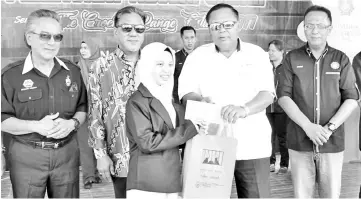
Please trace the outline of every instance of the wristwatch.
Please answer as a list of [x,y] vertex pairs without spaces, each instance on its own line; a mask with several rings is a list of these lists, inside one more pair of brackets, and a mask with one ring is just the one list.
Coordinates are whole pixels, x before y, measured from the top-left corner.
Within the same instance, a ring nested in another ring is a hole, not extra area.
[[76,118],[71,118],[71,120],[73,120],[75,124],[74,125],[74,131],[77,131],[79,129],[80,125],[80,123],[78,119]]
[[329,131],[330,130],[333,134],[335,132],[337,128],[336,129],[336,125],[330,122],[328,123],[326,124],[328,125],[326,125]]

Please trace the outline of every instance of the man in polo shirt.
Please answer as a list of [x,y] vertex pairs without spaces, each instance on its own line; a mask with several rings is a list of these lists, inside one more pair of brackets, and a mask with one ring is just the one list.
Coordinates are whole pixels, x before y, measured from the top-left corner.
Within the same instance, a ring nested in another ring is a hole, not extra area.
[[188,55],[194,50],[196,41],[197,41],[196,34],[196,30],[191,26],[183,26],[180,31],[181,38],[183,45],[183,49],[182,49],[175,54],[176,60],[176,62],[174,74],[174,83],[173,94],[173,98],[176,103],[180,103],[179,97],[178,94],[178,80],[182,70],[185,61]]
[[[359,89],[360,87],[361,89],[361,52],[359,52],[354,58],[352,64],[352,66],[355,72],[356,80]],[[359,129],[359,149],[361,152],[361,118],[360,116]],[[359,198],[361,198],[361,184],[360,187]],[[359,105],[360,107],[360,102]]]
[[269,158],[271,154],[271,127],[265,113],[266,107],[272,103],[274,98],[274,91],[272,65],[269,61],[267,53],[262,49],[255,45],[241,41],[238,36],[241,26],[238,11],[231,6],[223,3],[216,5],[209,10],[206,16],[206,20],[209,25],[209,29],[213,43],[203,45],[199,47],[188,56],[179,80],[179,96],[183,101],[192,100],[211,102],[223,106],[222,110],[220,114],[226,121],[233,124],[234,137],[238,140],[237,158],[234,171],[238,197],[241,198],[266,198],[270,197],[269,190]]
[[1,111],[2,130],[13,135],[13,139],[9,146],[10,172],[13,194],[14,198],[44,198],[46,190],[49,198],[79,198],[79,150],[75,134],[80,124],[85,121],[87,105],[86,96],[86,89],[82,80],[80,69],[69,61],[63,61],[56,57],[63,37],[59,16],[53,11],[41,9],[31,13],[27,20],[25,35],[26,44],[32,49],[26,59],[10,64],[2,70],[1,86],[2,90]]
[[295,197],[302,198],[312,198],[317,181],[319,196],[323,198],[339,198],[341,188],[341,174],[343,162],[344,140],[344,130],[343,123],[357,106],[357,99],[359,99],[359,93],[355,85],[355,76],[348,58],[344,53],[329,46],[326,40],[332,28],[332,21],[331,12],[326,8],[319,6],[310,6],[304,14],[304,30],[308,43],[303,46],[288,53],[283,64],[283,69],[280,76],[280,81],[277,91],[280,105],[291,119],[287,127],[288,134],[287,139],[291,164],[291,171],[294,188]]

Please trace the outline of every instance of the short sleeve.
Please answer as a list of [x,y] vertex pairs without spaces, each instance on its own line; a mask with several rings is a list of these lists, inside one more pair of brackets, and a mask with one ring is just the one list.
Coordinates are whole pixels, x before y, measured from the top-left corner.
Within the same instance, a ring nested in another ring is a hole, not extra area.
[[186,94],[194,92],[194,93],[201,94],[200,92],[199,85],[200,75],[198,75],[203,73],[199,73],[200,68],[199,61],[199,57],[197,57],[197,51],[193,51],[190,55],[189,54],[183,66],[182,72],[181,73],[179,77],[178,89],[179,99],[182,99]]
[[293,73],[290,58],[291,60],[291,53],[288,53],[285,57],[284,62],[283,60],[282,68],[280,73],[279,80],[276,90],[277,94],[277,97],[280,98],[284,96],[288,96],[288,97],[292,98],[293,82]]
[[14,97],[14,90],[9,83],[7,78],[6,78],[4,74],[2,77],[1,90],[1,96],[2,94],[1,101],[1,122],[2,122],[11,117],[15,117],[15,109],[12,104],[12,100]]

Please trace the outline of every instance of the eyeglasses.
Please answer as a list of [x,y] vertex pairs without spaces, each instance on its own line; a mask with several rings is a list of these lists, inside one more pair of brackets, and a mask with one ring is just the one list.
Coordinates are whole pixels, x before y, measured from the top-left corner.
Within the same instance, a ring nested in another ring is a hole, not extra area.
[[39,37],[42,41],[46,41],[46,42],[50,41],[53,36],[54,41],[57,42],[61,42],[63,38],[63,35],[61,34],[57,34],[53,35],[48,33],[42,33],[30,32],[34,34],[39,35]]
[[230,29],[234,27],[237,22],[235,21],[225,21],[227,22],[219,23],[215,23],[209,24],[209,28],[213,31],[219,31],[222,27],[226,29]]
[[307,24],[304,26],[306,30],[313,30],[317,27],[318,30],[324,30],[330,27],[332,25],[317,24]]
[[140,34],[145,32],[145,26],[140,24],[139,25],[123,24],[119,24],[121,25],[117,26],[118,29],[120,27],[121,28],[123,32],[128,33],[132,31],[133,29],[138,33]]

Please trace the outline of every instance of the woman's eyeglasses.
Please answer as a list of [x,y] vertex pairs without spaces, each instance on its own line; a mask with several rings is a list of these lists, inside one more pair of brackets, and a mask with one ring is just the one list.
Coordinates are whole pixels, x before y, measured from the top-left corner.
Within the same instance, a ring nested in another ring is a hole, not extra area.
[[42,41],[46,41],[46,42],[50,41],[53,36],[54,41],[57,42],[61,42],[63,38],[63,35],[61,34],[57,34],[53,35],[48,33],[42,33],[30,32],[34,34],[39,35],[39,37]]
[[118,29],[120,27],[121,28],[123,32],[128,33],[132,31],[134,29],[136,32],[140,34],[145,32],[145,26],[143,25],[138,24],[140,25],[123,24],[119,24],[121,25],[117,26]]

